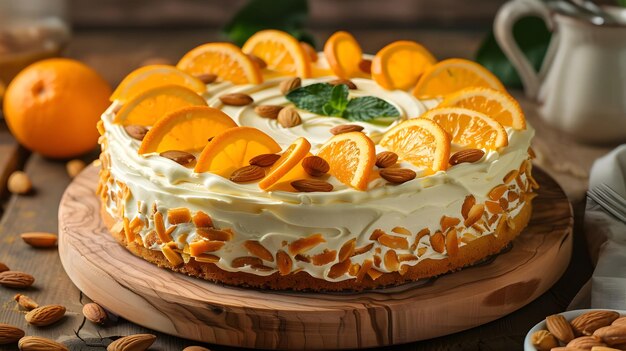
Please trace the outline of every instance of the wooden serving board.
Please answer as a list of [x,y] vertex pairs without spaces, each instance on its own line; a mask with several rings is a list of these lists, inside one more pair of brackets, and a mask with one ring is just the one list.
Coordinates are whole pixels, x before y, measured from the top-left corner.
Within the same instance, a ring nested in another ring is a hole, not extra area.
[[570,205],[563,191],[553,179],[535,167],[535,175],[541,185],[529,226],[514,242],[511,250],[486,263],[424,282],[359,293],[305,293],[265,291],[222,286],[162,269],[133,255],[114,240],[100,218],[100,203],[94,192],[97,182],[97,169],[91,165],[68,187],[60,203],[59,216],[59,253],[65,270],[76,286],[92,299],[114,313],[142,326],[181,337],[215,344],[268,349],[329,349],[364,348],[411,342],[454,333],[489,322],[512,312],[534,300],[552,286],[566,269],[571,256],[573,219]]

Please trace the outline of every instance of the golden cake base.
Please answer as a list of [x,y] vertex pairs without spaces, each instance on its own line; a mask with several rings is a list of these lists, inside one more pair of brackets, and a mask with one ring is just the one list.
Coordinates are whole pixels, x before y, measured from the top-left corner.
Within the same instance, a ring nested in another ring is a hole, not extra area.
[[[132,255],[112,237],[100,214],[100,202],[94,192],[97,182],[97,168],[89,167],[68,188],[61,202],[59,213],[59,249],[62,262],[72,281],[88,296],[116,314],[145,327],[199,341],[235,346],[288,349],[332,349],[382,346],[425,339],[457,332],[494,320],[525,305],[547,290],[561,276],[569,261],[572,243],[571,230],[573,221],[570,205],[560,187],[548,176],[539,170],[535,171],[536,178],[542,186],[533,202],[534,209],[527,228],[514,240],[512,249],[486,264],[472,267],[422,283],[415,283],[357,293],[300,293],[238,288],[213,283],[160,268],[144,259]],[[467,261],[423,261],[402,278],[438,274],[475,261],[489,250],[498,251],[518,233],[512,231],[461,248],[459,256]],[[256,282],[259,277],[244,273],[226,273],[209,265],[195,266],[184,266],[185,273],[207,274],[232,284],[264,285],[270,284],[281,289],[281,278],[272,276]],[[166,267],[168,262],[158,253],[131,246],[131,251]],[[303,274],[291,276],[298,284],[309,285],[320,281]],[[391,272],[384,282],[397,285],[399,275]],[[518,217],[521,224],[530,213],[528,206]]]

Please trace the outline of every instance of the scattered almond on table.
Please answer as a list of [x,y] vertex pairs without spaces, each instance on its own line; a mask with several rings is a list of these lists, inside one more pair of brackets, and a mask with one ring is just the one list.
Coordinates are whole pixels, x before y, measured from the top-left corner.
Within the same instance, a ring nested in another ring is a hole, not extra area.
[[25,194],[29,193],[32,189],[32,183],[29,177],[25,172],[21,171],[15,171],[9,176],[7,185],[9,191],[13,194]]
[[35,280],[33,276],[29,274],[23,272],[15,271],[9,271],[11,270],[0,273],[0,285],[11,288],[25,288],[31,286]]
[[181,351],[212,351],[209,349],[204,347],[198,346],[189,346],[185,348]]
[[609,351],[622,350],[626,349],[626,317],[621,317],[617,312],[608,310],[588,311],[568,322],[564,316],[559,314],[548,316],[546,319],[546,326],[548,330],[541,330],[537,331],[531,335],[531,341],[534,347],[539,351],[578,351],[582,350],[599,351]]
[[55,246],[57,242],[58,238],[56,234],[43,232],[30,232],[26,233],[22,233],[20,236],[24,242],[33,247],[40,248],[46,248]]
[[26,320],[29,324],[40,327],[43,326],[47,326],[55,323],[64,317],[66,310],[65,306],[59,305],[46,305],[34,309],[26,314],[25,317]]
[[83,306],[82,312],[85,318],[90,321],[96,324],[101,324],[99,325],[105,324],[108,318],[106,311],[100,305],[96,303],[88,303]]
[[107,351],[144,351],[148,349],[154,342],[156,340],[156,336],[151,334],[135,334],[119,338],[107,346]]
[[42,350],[51,351],[69,351],[69,349],[64,345],[55,341],[46,338],[34,336],[25,336],[19,340],[18,345],[20,351],[44,351]]
[[22,307],[29,311],[39,307],[38,303],[29,297],[25,295],[19,293],[14,296],[14,300]]
[[8,324],[0,323],[0,345],[2,345],[14,343],[21,339],[25,334],[25,332],[19,328]]

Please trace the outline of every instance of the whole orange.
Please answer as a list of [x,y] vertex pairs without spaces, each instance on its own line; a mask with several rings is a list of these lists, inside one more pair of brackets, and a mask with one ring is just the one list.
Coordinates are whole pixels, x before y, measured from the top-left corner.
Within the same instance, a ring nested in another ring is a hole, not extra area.
[[60,58],[54,58],[37,62],[27,67],[16,76],[6,89],[3,108],[6,121],[11,132],[22,145],[31,150],[52,158],[67,158],[83,154],[93,149],[97,145],[98,135],[96,125],[101,115],[109,104],[108,99],[112,92],[108,83],[95,71],[86,65],[75,60]]

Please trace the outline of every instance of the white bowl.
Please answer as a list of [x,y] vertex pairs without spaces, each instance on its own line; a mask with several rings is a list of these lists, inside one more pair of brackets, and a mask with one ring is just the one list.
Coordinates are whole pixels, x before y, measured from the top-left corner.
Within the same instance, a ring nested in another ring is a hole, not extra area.
[[[531,335],[535,332],[539,330],[547,330],[546,324],[544,319],[533,327],[528,333],[524,341],[524,351],[538,351],[533,345],[531,341]],[[609,309],[582,309],[578,310],[575,310],[558,313],[564,316],[566,320],[570,321],[575,318],[587,312],[593,311],[604,310],[611,310]],[[626,311],[622,310],[612,310],[619,313],[623,316],[626,316]]]

